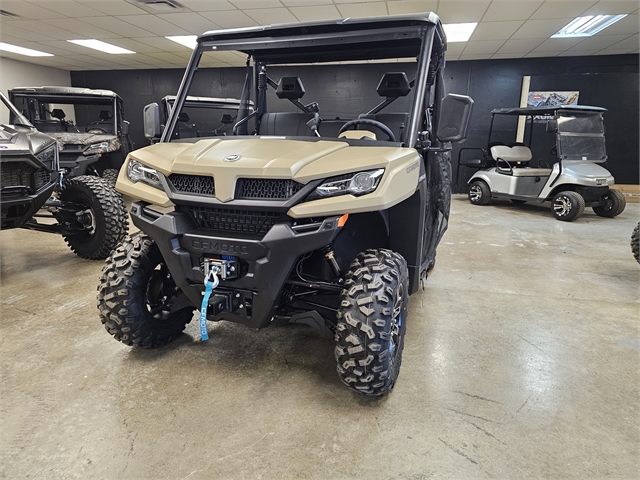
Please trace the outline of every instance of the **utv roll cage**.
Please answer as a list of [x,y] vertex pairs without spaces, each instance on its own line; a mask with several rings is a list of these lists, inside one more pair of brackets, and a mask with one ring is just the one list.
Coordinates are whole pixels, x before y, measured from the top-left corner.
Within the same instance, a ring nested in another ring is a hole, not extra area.
[[[266,91],[269,86],[277,91],[279,84],[269,78],[266,73],[268,65],[288,63],[306,63],[368,60],[415,57],[418,61],[416,77],[412,83],[415,87],[414,100],[409,117],[404,144],[410,147],[424,146],[428,148],[438,141],[420,133],[431,129],[438,137],[438,125],[444,94],[443,81],[435,81],[435,75],[442,75],[446,45],[444,30],[437,16],[432,13],[424,16],[402,16],[370,18],[245,28],[232,30],[207,32],[201,35],[191,57],[177,94],[173,110],[162,133],[161,142],[169,142],[178,121],[178,114],[183,106],[202,54],[207,51],[238,51],[247,55],[247,72],[238,116],[239,120],[234,127],[234,134],[247,135],[246,125],[251,118],[255,118],[258,126],[261,117],[266,111]],[[287,98],[304,112],[312,113],[318,109],[314,104],[303,105],[292,95]],[[423,125],[421,119],[430,117],[424,114],[424,109],[431,109],[434,126]],[[391,97],[373,109],[373,113],[380,110],[396,99]],[[256,99],[254,113],[249,113],[249,100],[252,96]],[[431,100],[428,87],[436,83],[436,90]]]

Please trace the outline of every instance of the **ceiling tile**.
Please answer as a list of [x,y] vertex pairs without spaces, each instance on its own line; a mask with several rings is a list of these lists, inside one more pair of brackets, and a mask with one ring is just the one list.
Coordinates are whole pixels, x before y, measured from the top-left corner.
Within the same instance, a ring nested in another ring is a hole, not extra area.
[[86,17],[81,20],[88,24],[103,28],[103,29],[121,36],[130,37],[154,36],[157,35],[153,33],[123,21],[115,17],[108,17],[108,20],[103,17]]
[[342,16],[336,7],[332,5],[318,5],[316,6],[290,7],[289,10],[300,22],[307,22],[319,20],[336,19],[342,18]]
[[523,1],[515,0],[494,0],[487,10],[483,18],[483,21],[498,21],[521,20],[525,20],[543,4],[543,0],[527,0]]
[[154,15],[148,14],[144,15],[119,16],[115,17],[121,20],[161,36],[178,35],[185,35],[189,33],[185,30]]
[[593,52],[612,46],[628,38],[626,35],[602,35],[598,34],[585,39],[570,49],[572,51],[582,51],[587,50]]
[[89,38],[101,39],[117,37],[118,35],[114,33],[84,22],[79,19],[66,18],[64,19],[56,19],[42,20],[43,23],[62,29],[67,30],[66,39],[75,39],[84,37]]
[[253,9],[276,8],[283,7],[283,4],[278,0],[230,0],[237,8],[242,9]]
[[227,0],[180,0],[180,3],[186,7],[196,12],[207,11],[235,10],[237,8]]
[[449,59],[453,56],[459,56],[463,51],[466,46],[466,43],[462,42],[454,42],[456,43],[451,43],[447,44],[446,58]]
[[566,51],[557,55],[558,57],[573,56],[587,56],[591,54],[589,51]]
[[[70,39],[73,35],[73,33],[67,30],[62,29],[37,20],[30,20],[24,21],[11,22],[10,26],[19,28],[33,32],[36,34],[41,34],[52,38],[65,40]],[[56,19],[60,21],[65,19]]]
[[615,48],[615,46],[610,48],[609,48],[598,51],[597,54],[602,55],[602,54],[611,55],[622,54],[639,53],[636,51],[632,51],[628,49],[623,49]]
[[496,53],[490,58],[494,59],[498,59],[517,58],[521,58],[526,54],[522,53]]
[[498,51],[498,53],[528,53],[534,49],[544,41],[543,39],[538,40],[532,39],[511,39],[506,41]]
[[418,13],[435,12],[437,9],[437,0],[401,0],[397,1],[388,1],[387,4],[388,10],[390,15],[401,14]]
[[70,0],[30,0],[30,3],[36,4],[40,7],[47,9],[58,14],[73,18],[96,16],[96,11],[91,6]]
[[172,14],[168,14],[156,15],[160,18],[164,20],[180,27],[192,34],[199,35],[207,31],[221,28],[217,24],[197,13],[174,13]]
[[630,36],[616,44],[612,45],[612,48],[628,48],[632,50],[637,50],[639,46],[639,35],[637,34]]
[[[38,42],[29,42],[23,41],[23,42],[16,44],[23,47],[32,49],[44,52],[49,53],[56,56],[63,56],[72,54],[73,50],[66,48],[65,49],[66,45],[59,44],[55,46],[50,44]],[[73,45],[67,42],[63,42],[69,45]]]
[[55,39],[55,37],[50,36],[28,30],[18,26],[16,26],[16,22],[12,22],[10,23],[2,24],[0,29],[1,33],[9,35],[29,41],[45,41]]
[[[20,16],[22,20],[53,18],[64,18],[64,15],[43,8],[33,3],[29,3],[23,0],[2,0],[2,9],[9,12]],[[3,17],[2,20],[3,24],[15,20],[10,20]]]
[[489,0],[464,1],[452,0],[440,1],[438,6],[437,13],[443,23],[460,23],[479,22],[482,18],[490,3]]
[[209,12],[202,12],[201,15],[211,20],[222,28],[224,29],[254,26],[258,25],[258,23],[244,13],[238,10],[231,11]]
[[136,15],[147,14],[147,12],[140,8],[132,4],[122,0],[76,0],[79,2],[99,12],[109,15]]
[[283,5],[288,7],[295,6],[322,5],[332,5],[334,2],[331,0],[280,0]]
[[459,60],[475,60],[486,59],[488,55],[482,54],[464,54],[459,57]]
[[514,39],[539,38],[546,39],[557,32],[563,27],[569,23],[574,18],[556,18],[558,19],[536,20],[528,20],[510,37]]
[[478,24],[470,39],[471,42],[481,40],[497,40],[510,38],[511,36],[525,22],[521,21],[488,22],[482,22]]
[[549,38],[543,42],[537,47],[532,51],[549,52],[553,52],[560,53],[576,45],[585,39],[583,38]]
[[137,37],[132,40],[157,48],[159,51],[170,52],[180,52],[189,51],[188,47],[169,40],[163,37]]
[[614,1],[606,0],[601,0],[594,5],[582,13],[585,15],[610,14],[628,14],[634,12],[638,9],[639,4],[637,0],[629,0],[625,1],[613,0]]
[[504,44],[504,40],[492,40],[490,41],[484,41],[468,42],[464,48],[463,55],[474,54],[492,54],[498,51],[503,44]]
[[296,23],[297,21],[296,17],[286,8],[272,8],[268,9],[255,9],[245,10],[245,13],[248,15],[260,25],[269,25],[287,23]]
[[531,52],[529,53],[524,55],[525,58],[536,58],[549,57],[553,57],[558,56],[558,52]]
[[186,66],[189,61],[173,53],[165,52],[159,53],[147,53],[146,55],[150,57],[154,58],[183,67],[187,67]]
[[532,14],[531,19],[551,19],[561,17],[570,17],[574,18],[582,15],[584,11],[594,4],[593,0],[583,1],[578,0],[568,1],[561,1],[555,0],[553,1],[547,1],[537,10]]
[[629,15],[610,26],[605,29],[600,32],[608,35],[619,34],[633,34],[638,32],[640,23],[640,15],[636,14],[632,14],[634,15]]
[[380,16],[387,16],[387,7],[385,2],[373,2],[369,1],[365,3],[350,3],[337,5],[339,11],[342,17],[347,18],[347,17],[354,18],[362,18]]

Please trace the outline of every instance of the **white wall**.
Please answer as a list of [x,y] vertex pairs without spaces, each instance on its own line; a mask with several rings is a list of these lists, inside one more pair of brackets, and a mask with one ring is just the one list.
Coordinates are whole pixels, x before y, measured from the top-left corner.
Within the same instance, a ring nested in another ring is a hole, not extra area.
[[[6,58],[0,58],[0,88],[6,96],[9,89],[20,86],[71,86],[70,71],[33,64]],[[0,108],[0,123],[8,123],[8,113],[3,104]]]

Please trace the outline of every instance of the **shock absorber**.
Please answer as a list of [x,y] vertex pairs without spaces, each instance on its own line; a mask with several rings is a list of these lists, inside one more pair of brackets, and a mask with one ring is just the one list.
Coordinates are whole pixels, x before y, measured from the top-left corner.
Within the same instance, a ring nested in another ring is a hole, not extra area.
[[330,246],[325,248],[324,257],[327,262],[328,262],[335,276],[341,278],[341,271],[339,266],[335,258],[334,252]]

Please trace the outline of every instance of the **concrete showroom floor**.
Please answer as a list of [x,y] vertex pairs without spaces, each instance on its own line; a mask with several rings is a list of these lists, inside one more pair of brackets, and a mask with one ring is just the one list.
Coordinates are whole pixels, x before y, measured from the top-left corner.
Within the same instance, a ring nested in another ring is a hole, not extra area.
[[232,323],[209,324],[210,341],[200,342],[195,320],[177,342],[156,350],[132,349],[112,339],[102,327],[96,307],[96,289],[103,262],[82,260],[70,252],[61,237],[17,229],[0,233],[1,268],[1,306],[0,477],[46,479],[300,479],[554,478],[639,478],[639,266],[630,254],[629,237],[640,216],[640,204],[628,204],[626,211],[616,219],[600,218],[589,210],[573,224],[556,221],[547,206],[498,203],[482,207],[470,205],[465,196],[454,196],[449,229],[439,247],[436,267],[422,291],[412,297],[402,369],[396,388],[384,399],[371,399],[353,393],[340,383],[335,371],[332,341],[304,326],[272,328],[256,331]]

